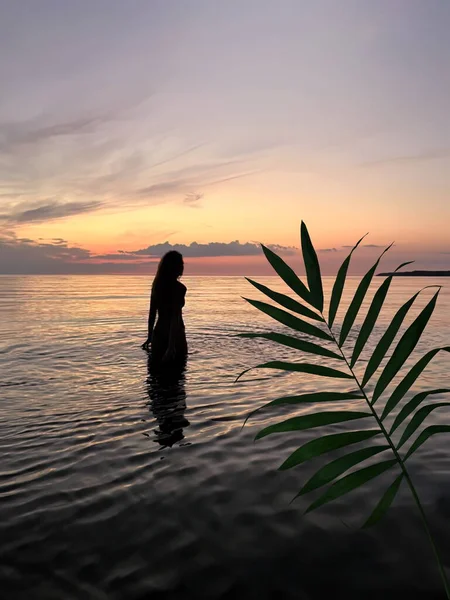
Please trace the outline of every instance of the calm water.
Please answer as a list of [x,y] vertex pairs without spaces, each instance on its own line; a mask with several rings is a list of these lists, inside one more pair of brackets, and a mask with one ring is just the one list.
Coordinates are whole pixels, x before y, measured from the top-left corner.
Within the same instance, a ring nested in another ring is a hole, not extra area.
[[[270,342],[236,339],[234,333],[275,329],[270,320],[242,301],[242,295],[258,298],[258,292],[240,278],[184,278],[189,290],[185,315],[190,353],[185,379],[176,386],[162,388],[147,379],[147,360],[140,346],[145,337],[149,280],[142,277],[6,277],[0,277],[0,594],[4,599],[160,599],[277,598],[296,599],[397,597],[401,591],[410,598],[440,598],[440,582],[414,506],[404,489],[384,522],[369,531],[358,529],[393,477],[393,473],[307,516],[301,515],[312,497],[289,503],[305,481],[324,461],[313,462],[282,473],[276,467],[301,443],[318,435],[317,431],[278,435],[253,443],[254,434],[277,413],[262,413],[241,429],[247,412],[267,401],[292,392],[354,388],[346,382],[256,370],[234,385],[234,378],[245,368],[273,358],[299,358],[293,350],[281,352]],[[411,460],[412,471],[446,561],[450,569],[450,437],[435,436]],[[433,282],[445,284],[438,307],[415,355],[450,342],[450,280],[434,281],[415,279],[395,279],[383,315],[385,324],[396,308],[418,289]],[[416,385],[416,390],[450,386],[448,355],[437,355]],[[428,423],[449,422],[448,410],[442,408],[428,417]],[[262,282],[283,291],[275,278],[258,278]],[[417,305],[422,307],[433,290],[426,290]],[[343,301],[347,302],[356,280],[352,280]],[[384,324],[373,335],[378,340]],[[327,427],[328,433],[342,427]]]

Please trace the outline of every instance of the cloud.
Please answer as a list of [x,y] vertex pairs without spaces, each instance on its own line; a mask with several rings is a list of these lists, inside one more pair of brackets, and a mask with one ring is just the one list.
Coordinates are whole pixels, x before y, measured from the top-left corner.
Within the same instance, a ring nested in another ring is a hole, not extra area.
[[[372,244],[363,244],[358,247],[362,248],[379,249],[383,249],[387,247],[388,245],[389,244],[384,245]],[[344,245],[340,247],[344,249],[350,249],[354,247],[354,245]]]
[[[69,274],[112,273],[119,272],[126,273],[139,272],[139,265],[143,262],[148,263],[151,257],[144,257],[139,260],[134,256],[128,256],[119,252],[118,254],[93,255],[88,249],[69,245],[67,241],[60,239],[42,240],[32,240],[11,235],[0,235],[0,274]],[[123,264],[116,263],[119,257]]]
[[290,255],[294,254],[298,252],[298,249],[292,246],[287,246],[276,244],[268,244],[267,247],[276,253],[282,253],[280,254]]
[[155,260],[155,257],[151,256],[136,256],[135,254],[129,253],[122,251],[118,251],[117,253],[113,253],[99,254],[91,255],[90,258],[97,261],[111,261],[115,262],[120,261],[124,261],[128,262],[135,261],[133,262]]
[[[91,273],[114,272],[139,272],[140,267],[149,263],[158,261],[161,256],[170,250],[178,250],[187,258],[213,257],[254,256],[262,255],[260,245],[253,242],[241,243],[237,241],[226,243],[213,242],[202,244],[194,242],[190,245],[165,243],[152,245],[146,248],[130,252],[121,250],[115,252],[100,254],[94,254],[89,250],[76,246],[70,246],[67,241],[61,238],[55,238],[47,240],[41,238],[37,240],[17,237],[14,233],[8,232],[0,235],[0,274],[54,273]],[[273,251],[290,254],[294,252],[294,248],[278,245],[268,245]]]
[[[210,164],[204,164],[198,163],[190,167],[170,171],[165,174],[158,183],[154,183],[131,191],[131,196],[140,199],[166,198],[170,196],[183,196],[190,199],[199,196],[203,197],[204,194],[194,191],[200,187],[207,188],[238,179],[250,176],[260,171],[242,171],[238,164],[234,161],[227,161],[225,162],[214,162]],[[231,169],[231,173],[225,174],[230,171]]]
[[[125,253],[137,257],[147,256],[152,257],[160,257],[169,251],[175,250],[183,254],[183,256],[190,258],[204,257],[235,256],[256,256],[261,254],[261,249],[259,244],[252,242],[242,243],[238,241],[234,241],[227,243],[214,242],[206,243],[200,243],[194,242],[188,245],[182,244],[172,244],[168,242],[152,245],[142,249]],[[277,252],[292,253],[293,248],[277,245],[267,246]]]
[[190,154],[201,147],[205,146],[205,142],[199,143],[185,149],[184,149],[177,153],[173,154],[169,157],[154,163],[150,165],[152,169],[153,168],[159,167],[166,164],[178,159],[186,156]]
[[[258,150],[249,148],[248,153],[233,159],[220,155],[220,148],[201,140],[184,139],[168,130],[155,133],[147,115],[122,115],[111,112],[92,116],[80,114],[77,118],[52,119],[47,116],[27,121],[0,124],[0,218],[15,228],[27,222],[41,222],[104,209],[119,212],[123,210],[178,200],[191,207],[201,207],[200,199],[208,188],[258,173],[254,161]],[[76,202],[67,202],[66,198],[77,198]]]
[[172,181],[166,181],[159,183],[150,185],[139,189],[135,191],[135,195],[140,196],[144,198],[149,198],[161,196],[166,196],[175,193],[182,193],[184,188],[189,184],[184,181],[179,181],[176,180]]
[[21,205],[15,207],[11,213],[7,214],[0,214],[0,220],[6,221],[13,224],[20,224],[34,222],[50,221],[80,214],[90,212],[100,207],[102,203],[98,201],[76,202],[63,202],[51,201],[33,208],[21,209]]
[[25,238],[18,238],[14,236],[1,236],[0,241],[0,273],[6,274],[37,273],[57,273],[75,271],[71,266],[80,261],[89,259],[91,254],[88,250],[74,246],[69,246],[66,241],[36,241]]
[[415,154],[391,157],[363,163],[359,166],[367,168],[386,166],[393,164],[411,164],[431,161],[433,160],[450,157],[450,148],[444,148],[442,149],[437,149],[426,152]]
[[86,116],[71,120],[47,124],[41,124],[35,121],[29,121],[0,124],[0,153],[9,154],[21,146],[38,146],[59,137],[72,136],[91,133],[96,130],[98,126],[110,120],[106,115],[101,116]]
[[[121,250],[100,254],[94,254],[85,248],[70,245],[66,240],[59,238],[33,240],[28,238],[20,237],[7,230],[0,232],[0,274],[73,274],[118,273],[137,273],[150,274],[154,272],[156,264],[164,253],[170,250],[179,250],[187,259],[223,257],[243,257],[242,261],[219,261],[210,263],[209,272],[235,274],[238,270],[243,274],[255,273],[254,269],[263,274],[271,274],[270,269],[262,254],[259,243],[253,242],[206,243],[178,244],[163,243],[151,245],[146,248],[130,252]],[[419,269],[448,269],[448,251],[424,253],[415,266]],[[292,255],[290,262],[300,268],[300,254],[296,248],[275,244],[267,246],[278,253]],[[395,268],[404,256],[397,252],[384,260],[383,272]],[[364,254],[359,257],[355,256],[354,270],[364,273],[370,256]],[[205,265],[202,261],[190,260],[188,273],[205,273]],[[330,252],[322,260],[326,269],[339,258],[330,247]],[[260,256],[262,260],[246,262],[245,257]],[[335,272],[335,264],[331,271]]]
[[203,194],[195,193],[191,192],[193,193],[188,193],[185,197],[183,203],[193,208],[197,208],[200,206],[200,202],[202,199],[204,195]]
[[318,249],[318,252],[328,253],[332,252],[336,252],[338,251],[337,249],[333,247],[334,248],[330,248]]

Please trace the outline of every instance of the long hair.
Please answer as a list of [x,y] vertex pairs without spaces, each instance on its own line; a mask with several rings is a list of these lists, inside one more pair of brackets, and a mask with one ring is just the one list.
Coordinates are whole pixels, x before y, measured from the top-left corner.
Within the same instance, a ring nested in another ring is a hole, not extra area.
[[172,250],[168,252],[161,258],[152,286],[152,294],[160,300],[165,294],[170,293],[179,277],[183,274],[184,268],[184,263],[182,255],[177,251]]

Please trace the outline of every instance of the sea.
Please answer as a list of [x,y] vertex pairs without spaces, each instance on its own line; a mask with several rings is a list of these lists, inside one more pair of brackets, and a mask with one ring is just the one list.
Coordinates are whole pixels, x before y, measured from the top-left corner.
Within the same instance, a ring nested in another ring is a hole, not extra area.
[[[271,435],[255,441],[256,434],[267,425],[314,410],[339,410],[337,404],[263,409],[245,421],[250,412],[279,397],[317,391],[354,391],[354,381],[255,368],[236,381],[241,371],[275,359],[342,367],[331,360],[303,354],[266,340],[238,338],[238,333],[289,331],[247,303],[244,298],[265,299],[242,277],[184,277],[188,289],[184,314],[189,347],[188,367],[176,380],[160,383],[148,371],[148,355],[143,351],[151,280],[143,276],[0,276],[0,597],[5,600],[283,599],[287,600],[425,598],[445,598],[431,547],[409,490],[403,485],[384,519],[372,528],[361,527],[396,475],[395,469],[307,515],[305,511],[321,491],[294,499],[304,483],[322,466],[346,451],[320,457],[286,471],[277,468],[300,445],[323,434],[375,426],[372,421]],[[407,461],[437,544],[450,575],[450,437],[442,433],[431,438]],[[435,313],[402,373],[428,350],[450,344],[450,279],[395,277],[378,322],[355,370],[359,376],[396,310],[419,289],[432,285],[442,285]],[[425,390],[450,387],[450,355],[442,351],[434,358],[406,397]],[[371,299],[383,279],[375,278],[343,351],[349,354]],[[335,324],[338,331],[359,278],[349,277]],[[450,424],[450,409],[445,406],[429,414],[424,425]],[[406,321],[408,325],[436,290],[423,289]],[[283,293],[290,293],[276,277],[255,277],[261,283]],[[328,302],[334,278],[324,277],[325,295]],[[348,410],[365,409],[357,400],[339,406]],[[441,393],[432,399],[450,403],[448,394]],[[367,388],[371,394],[378,372]]]

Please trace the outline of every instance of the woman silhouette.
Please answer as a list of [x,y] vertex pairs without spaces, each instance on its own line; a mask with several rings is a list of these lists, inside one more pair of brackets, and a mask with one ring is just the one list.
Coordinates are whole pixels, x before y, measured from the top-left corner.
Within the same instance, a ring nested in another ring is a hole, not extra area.
[[151,343],[151,360],[154,365],[180,363],[185,362],[187,355],[187,345],[182,314],[182,309],[185,303],[186,287],[178,280],[183,273],[184,264],[182,255],[176,251],[170,251],[163,256],[159,264],[157,272],[152,285],[148,323],[148,337],[142,346],[143,350],[148,350]]

